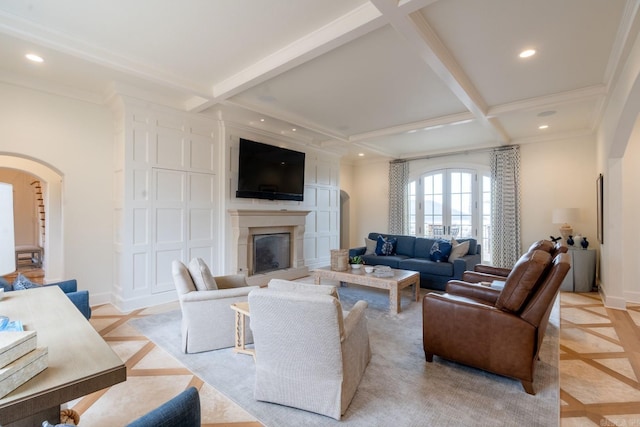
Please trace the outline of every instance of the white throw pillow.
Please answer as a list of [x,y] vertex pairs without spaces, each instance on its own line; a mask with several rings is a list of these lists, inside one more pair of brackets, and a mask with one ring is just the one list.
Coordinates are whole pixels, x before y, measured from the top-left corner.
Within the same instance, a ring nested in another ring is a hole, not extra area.
[[452,239],[451,242],[452,247],[451,252],[447,261],[451,263],[456,259],[461,257],[467,254],[469,250],[470,243],[468,240],[463,242],[459,243],[454,239]]
[[189,272],[192,277],[197,290],[199,291],[214,290],[218,289],[217,285],[208,267],[204,261],[200,258],[193,258],[190,262],[188,268]]
[[377,241],[372,239],[364,238],[366,247],[364,255],[366,255],[375,254],[376,244],[377,246]]

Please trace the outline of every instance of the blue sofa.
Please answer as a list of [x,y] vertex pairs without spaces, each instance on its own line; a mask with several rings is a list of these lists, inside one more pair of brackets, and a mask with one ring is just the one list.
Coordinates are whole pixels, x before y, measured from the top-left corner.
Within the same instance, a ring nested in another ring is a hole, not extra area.
[[481,263],[481,246],[474,238],[464,239],[455,239],[459,243],[469,240],[469,248],[468,253],[450,262],[447,260],[433,261],[430,256],[431,250],[437,239],[410,236],[382,234],[373,232],[368,234],[368,239],[377,241],[379,235],[385,238],[395,238],[397,242],[394,252],[390,255],[365,254],[366,246],[349,249],[349,258],[360,255],[367,265],[384,265],[399,269],[416,271],[420,273],[420,287],[438,290],[445,290],[446,284],[449,280],[461,280],[464,271],[473,270],[475,265]]
[[[91,309],[89,303],[89,295],[88,290],[77,290],[77,281],[74,279],[64,281],[45,285],[43,286],[58,286],[67,296],[83,315],[86,319],[90,319],[91,315]],[[0,286],[4,288],[5,292],[14,291],[12,284],[0,277]]]

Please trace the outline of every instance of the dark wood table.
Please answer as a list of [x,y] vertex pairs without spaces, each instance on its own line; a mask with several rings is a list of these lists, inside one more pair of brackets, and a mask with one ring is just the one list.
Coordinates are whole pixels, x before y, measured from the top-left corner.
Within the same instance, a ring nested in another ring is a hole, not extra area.
[[48,367],[19,387],[0,399],[0,426],[40,426],[45,419],[54,424],[59,423],[60,405],[86,395],[126,380],[126,369],[124,363],[58,287],[52,286],[19,291],[7,292],[0,302],[0,314],[7,316],[12,320],[21,320],[25,330],[37,330],[37,347],[48,346]]

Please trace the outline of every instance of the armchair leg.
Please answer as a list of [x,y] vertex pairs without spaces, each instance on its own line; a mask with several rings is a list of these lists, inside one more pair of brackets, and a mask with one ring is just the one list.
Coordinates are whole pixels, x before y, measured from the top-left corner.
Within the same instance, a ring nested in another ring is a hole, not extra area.
[[432,362],[433,360],[433,353],[429,353],[425,351],[425,358],[427,362]]
[[535,392],[533,388],[533,384],[532,381],[526,381],[522,380],[521,382],[524,389],[527,393],[531,395],[535,395]]

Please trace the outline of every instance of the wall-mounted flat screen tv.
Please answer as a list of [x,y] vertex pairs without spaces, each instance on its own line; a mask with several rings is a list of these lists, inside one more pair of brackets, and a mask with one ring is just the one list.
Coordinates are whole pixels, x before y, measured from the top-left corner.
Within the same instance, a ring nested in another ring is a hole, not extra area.
[[240,138],[239,148],[238,185],[235,197],[244,198],[253,198],[275,200],[286,200],[303,201],[304,181],[305,153],[248,140]]

